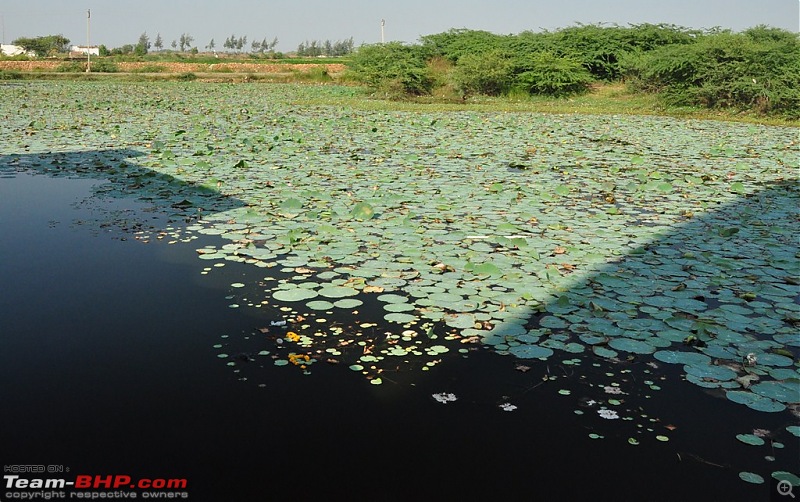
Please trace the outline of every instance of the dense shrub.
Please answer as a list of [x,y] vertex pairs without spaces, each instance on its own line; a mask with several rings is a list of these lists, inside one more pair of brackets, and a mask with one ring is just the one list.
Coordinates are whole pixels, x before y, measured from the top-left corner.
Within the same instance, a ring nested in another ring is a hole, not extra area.
[[24,77],[21,72],[10,70],[12,71],[6,70],[0,70],[0,81],[5,80],[20,80]]
[[590,72],[577,59],[566,56],[558,56],[550,52],[545,51],[535,55],[528,60],[522,72],[517,75],[515,87],[530,94],[561,96],[586,92],[594,79]]
[[580,61],[596,79],[610,81],[619,79],[621,75],[620,62],[628,53],[647,52],[668,45],[672,46],[692,43],[694,39],[692,33],[685,29],[670,25],[642,24],[628,27],[591,25],[581,25],[560,30],[553,35],[552,45],[562,54],[570,55]]
[[[353,74],[361,81],[388,94],[420,95],[429,93],[434,85],[438,86],[437,93],[465,96],[473,94],[500,95],[510,92],[562,96],[586,91],[593,81],[627,81],[635,91],[659,93],[667,104],[742,109],[798,117],[800,111],[800,41],[797,35],[781,29],[758,26],[737,34],[718,29],[699,31],[668,25],[641,24],[628,26],[580,25],[551,32],[523,32],[518,35],[498,35],[483,31],[462,29],[421,37],[421,45],[386,44],[363,46],[351,63]],[[435,60],[448,64],[431,64]]]
[[800,117],[800,88],[796,85],[800,78],[800,41],[797,36],[784,31],[759,27],[739,34],[727,32],[701,36],[694,44],[683,46],[666,46],[653,51],[629,57],[624,61],[625,73],[631,86],[636,90],[661,93],[666,102],[673,105],[697,105],[712,108],[728,108],[751,109],[764,113],[780,113],[795,118]]
[[402,93],[413,95],[420,95],[429,93],[432,86],[432,79],[421,47],[407,45],[397,42],[392,43],[361,46],[351,59],[350,70],[356,79],[375,89],[384,91],[391,94]]
[[[91,72],[98,73],[114,73],[118,72],[118,65],[112,61],[98,59],[96,60],[91,60]],[[59,72],[76,73],[85,72],[87,67],[87,61],[70,61],[61,64],[55,70]]]
[[472,94],[479,94],[495,96],[505,93],[510,89],[514,81],[514,61],[510,54],[501,50],[494,50],[485,53],[465,54],[459,59],[451,76],[453,87],[464,96]]
[[429,56],[439,56],[449,60],[454,63],[458,62],[462,57],[490,52],[504,47],[507,38],[486,31],[462,29],[452,29],[446,32],[421,37],[422,47]]

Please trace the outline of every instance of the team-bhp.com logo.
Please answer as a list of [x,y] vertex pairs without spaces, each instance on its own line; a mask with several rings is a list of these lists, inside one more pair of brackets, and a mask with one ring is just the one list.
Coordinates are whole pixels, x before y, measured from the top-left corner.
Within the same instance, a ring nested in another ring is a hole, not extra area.
[[[4,495],[9,499],[33,500],[38,499],[42,500],[57,499],[139,498],[172,499],[181,498],[188,499],[188,492],[178,490],[186,490],[188,483],[186,479],[178,478],[134,478],[128,475],[77,475],[71,481],[63,478],[32,478],[22,477],[17,474],[5,474],[3,478],[6,491]],[[32,493],[31,490],[40,490]]]

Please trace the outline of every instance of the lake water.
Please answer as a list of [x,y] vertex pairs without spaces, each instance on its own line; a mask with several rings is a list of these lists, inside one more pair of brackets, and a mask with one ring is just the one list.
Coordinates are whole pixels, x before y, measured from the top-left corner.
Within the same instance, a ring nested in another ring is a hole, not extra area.
[[[741,471],[759,472],[767,478],[772,470],[800,471],[797,440],[782,432],[782,447],[745,445],[734,437],[760,428],[778,432],[793,422],[789,413],[758,413],[685,382],[671,365],[649,366],[640,360],[617,364],[584,356],[580,365],[532,361],[523,372],[512,359],[478,349],[422,372],[387,374],[383,385],[375,386],[343,365],[317,363],[309,376],[294,367],[276,367],[270,357],[249,356],[262,349],[281,352],[272,341],[281,328],[263,334],[258,329],[277,319],[275,310],[231,307],[232,283],[254,284],[264,272],[233,262],[202,275],[209,264],[197,258],[196,248],[220,242],[207,235],[186,243],[169,235],[143,243],[124,223],[140,221],[174,236],[185,225],[132,198],[94,198],[103,181],[50,176],[6,169],[0,182],[0,452],[4,465],[63,465],[73,475],[127,475],[135,478],[185,478],[190,501],[316,500],[770,500],[770,484],[747,484],[738,478]],[[606,385],[624,390],[619,407],[630,420],[603,420],[591,406]],[[213,347],[220,344],[248,355],[232,368]],[[451,392],[458,400],[443,404],[431,396]],[[0,499],[7,500],[22,491],[5,488]],[[514,403],[514,411],[502,411],[503,403]]]

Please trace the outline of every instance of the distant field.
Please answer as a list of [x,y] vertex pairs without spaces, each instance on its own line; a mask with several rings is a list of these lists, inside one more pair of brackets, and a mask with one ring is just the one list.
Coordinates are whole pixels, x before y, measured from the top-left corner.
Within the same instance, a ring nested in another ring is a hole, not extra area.
[[[210,72],[255,73],[278,73],[294,71],[309,71],[321,68],[325,70],[330,74],[334,74],[344,72],[345,64],[274,63],[270,62],[262,63],[252,63],[226,62],[213,64],[205,63],[169,62],[120,62],[115,64],[120,72],[139,72],[147,68],[160,68],[160,72],[176,73],[193,72],[197,73]],[[56,71],[63,65],[65,61],[0,61],[0,70],[28,72],[47,72]]]

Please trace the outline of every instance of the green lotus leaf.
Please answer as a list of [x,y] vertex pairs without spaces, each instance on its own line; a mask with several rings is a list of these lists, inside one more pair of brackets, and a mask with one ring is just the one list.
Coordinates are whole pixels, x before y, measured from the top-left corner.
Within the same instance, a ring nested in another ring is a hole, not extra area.
[[551,349],[534,345],[522,344],[509,348],[509,352],[516,357],[523,359],[538,359],[550,357],[555,352]]
[[361,220],[367,220],[372,219],[375,215],[375,210],[369,203],[365,202],[359,202],[352,208],[351,212],[351,216],[356,219]]
[[311,301],[305,304],[307,307],[313,310],[325,311],[334,309],[334,304],[327,301],[321,300],[314,300],[316,301]]
[[749,483],[758,484],[763,484],[765,481],[763,477],[757,474],[751,472],[743,471],[739,473],[740,479]]
[[332,304],[337,308],[346,309],[351,309],[356,308],[363,305],[363,301],[358,299],[346,298],[337,301]]
[[652,344],[644,341],[637,340],[626,338],[614,338],[609,341],[608,346],[616,350],[640,354],[648,354],[653,353],[655,349]]
[[694,365],[688,365],[684,366],[684,370],[690,375],[703,379],[711,379],[719,381],[726,381],[735,379],[737,377],[737,373],[731,369],[723,366],[719,366],[704,364],[698,364]]
[[384,318],[386,321],[398,323],[405,324],[417,321],[418,317],[414,315],[402,313],[391,313],[385,315]]
[[342,298],[347,297],[359,295],[359,291],[353,288],[344,286],[325,286],[318,291],[319,295],[323,296],[327,298]]
[[305,288],[291,288],[293,289],[282,290],[278,290],[272,293],[272,297],[277,300],[287,302],[294,302],[312,299],[320,294],[316,291]]
[[766,444],[765,443],[764,439],[758,436],[751,434],[738,434],[736,437],[738,440],[746,444],[758,446]]

